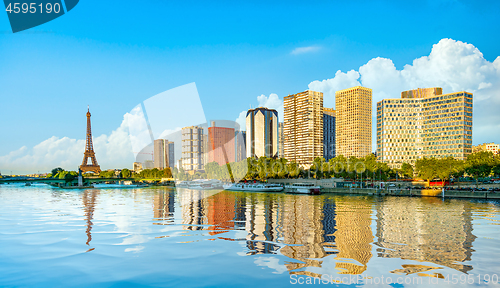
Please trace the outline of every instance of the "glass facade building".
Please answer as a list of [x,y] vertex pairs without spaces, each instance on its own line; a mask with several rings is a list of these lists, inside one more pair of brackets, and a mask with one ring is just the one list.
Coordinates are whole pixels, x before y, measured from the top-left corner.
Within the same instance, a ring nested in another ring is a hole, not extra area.
[[415,164],[416,160],[426,157],[431,158],[453,157],[460,160],[465,160],[468,154],[472,153],[472,122],[473,94],[464,91],[446,94],[441,94],[442,88],[427,88],[426,93],[420,93],[420,97],[414,97],[415,93],[402,92],[402,99],[386,99],[377,103],[377,160],[387,163],[392,168],[400,168],[403,163]]
[[335,141],[335,136],[336,114],[334,109],[330,108],[324,108],[323,119],[323,142],[324,146],[323,151],[323,156],[327,162],[328,161],[336,156]]

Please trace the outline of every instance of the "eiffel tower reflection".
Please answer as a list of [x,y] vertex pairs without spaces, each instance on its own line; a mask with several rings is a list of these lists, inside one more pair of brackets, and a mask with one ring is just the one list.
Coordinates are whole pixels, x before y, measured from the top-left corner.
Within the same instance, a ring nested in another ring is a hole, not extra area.
[[[84,207],[85,214],[85,218],[87,229],[86,227],[87,240],[86,245],[90,246],[90,241],[91,243],[92,237],[91,232],[93,224],[92,221],[94,213],[98,191],[92,190],[85,190],[87,191],[83,192],[82,199]],[[96,248],[92,248],[88,250],[85,252],[89,252],[95,249]]]

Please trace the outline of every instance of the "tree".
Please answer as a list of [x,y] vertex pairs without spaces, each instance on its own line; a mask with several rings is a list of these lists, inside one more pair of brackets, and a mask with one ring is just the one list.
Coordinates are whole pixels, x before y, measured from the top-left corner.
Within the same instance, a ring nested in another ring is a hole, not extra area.
[[56,175],[60,172],[61,172],[65,170],[60,167],[59,167],[57,168],[52,169],[51,173],[54,177]]
[[109,171],[102,171],[99,173],[99,177],[102,178],[113,178],[115,174],[113,170]]
[[316,157],[313,162],[309,170],[312,172],[312,176],[317,179],[322,179],[324,175],[323,170],[323,164],[325,161],[326,160],[322,157]]
[[301,173],[301,170],[299,166],[296,162],[292,160],[293,161],[288,162],[286,167],[287,167],[288,174],[288,178],[289,178],[293,179],[298,178]]
[[403,163],[400,170],[401,175],[406,178],[413,179],[414,170],[412,165],[407,163]]
[[449,157],[445,158],[437,159],[437,164],[436,171],[437,177],[443,181],[448,181],[450,178],[454,170],[454,166],[456,165],[457,160],[452,157]]
[[121,170],[121,178],[129,178],[131,175],[131,173],[129,169],[125,168]]
[[418,177],[419,177],[427,181],[433,180],[433,179],[437,177],[437,159],[435,158],[428,158],[424,157],[423,159],[418,159],[416,162],[415,167]]
[[161,175],[165,178],[172,178],[172,172],[170,167],[168,167],[162,170],[163,175]]
[[346,178],[347,176],[347,170],[346,172],[347,166],[347,160],[343,155],[339,155],[329,160],[329,166],[331,167],[334,177],[341,178],[339,177]]
[[494,157],[494,161],[495,163],[492,169],[492,173],[496,176],[500,176],[500,154],[498,154]]
[[375,174],[375,178],[379,177],[379,180],[383,181],[387,181],[391,176],[393,173],[392,169],[389,167],[387,163],[379,162],[378,161],[376,168]]
[[496,163],[492,152],[481,151],[468,155],[465,166],[465,171],[476,179],[476,185],[478,182],[478,178],[482,178],[486,177],[490,175]]

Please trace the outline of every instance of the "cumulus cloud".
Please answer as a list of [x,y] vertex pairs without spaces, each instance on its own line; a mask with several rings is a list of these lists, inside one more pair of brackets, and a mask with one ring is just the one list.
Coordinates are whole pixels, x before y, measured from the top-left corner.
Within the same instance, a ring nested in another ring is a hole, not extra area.
[[240,129],[242,130],[246,130],[246,117],[247,111],[241,111],[237,119],[234,121],[236,122],[240,125]]
[[[283,112],[284,108],[282,99],[280,99],[278,95],[274,93],[272,93],[268,96],[267,96],[263,94],[259,96],[257,96],[257,103],[258,103],[257,107],[263,107],[271,109],[275,109],[278,113],[278,118],[281,123],[283,120]],[[240,112],[239,116],[235,121],[240,125],[241,129],[242,130],[246,130],[246,118],[247,110]]]
[[399,98],[402,91],[418,88],[443,87],[443,93],[466,91],[474,94],[474,123],[473,140],[475,144],[492,141],[500,141],[500,136],[491,135],[492,129],[498,129],[498,125],[493,123],[500,123],[500,117],[496,111],[500,104],[500,56],[493,63],[485,59],[482,54],[474,45],[451,39],[443,39],[433,46],[430,54],[416,59],[410,64],[405,65],[402,70],[397,70],[391,59],[378,57],[370,60],[356,71],[352,70],[346,73],[337,71],[334,77],[320,81],[314,81],[309,84],[309,89],[324,92],[324,107],[334,107],[336,91],[359,85],[373,89],[373,107],[375,108],[376,102],[388,98]]
[[[24,173],[47,172],[56,167],[61,167],[66,170],[77,170],[83,159],[83,153],[85,149],[85,139],[73,139],[66,137],[61,138],[53,136],[36,145],[31,149],[25,146],[4,156],[0,156],[0,170],[13,171],[20,173]],[[101,169],[130,167],[134,160],[134,156],[132,152],[131,140],[128,131],[128,121],[134,116],[127,112],[119,128],[113,131],[108,135],[103,134],[93,139],[94,150],[96,154],[97,161],[101,165]]]
[[298,47],[291,51],[290,54],[292,55],[296,55],[308,53],[316,52],[320,50],[321,48],[318,46],[308,46],[306,47]]
[[268,97],[264,95],[261,95],[257,97],[258,103],[259,103],[259,107],[264,107],[277,110],[278,114],[280,118],[281,119],[283,115],[283,100],[279,98],[280,97],[276,94],[272,93]]
[[312,82],[308,86],[310,90],[322,92],[324,93],[324,107],[328,107],[330,108],[335,106],[335,101],[334,99],[335,95],[335,91],[344,89],[355,86],[361,85],[358,80],[360,76],[359,72],[352,70],[344,73],[339,70],[335,73],[334,79],[332,78],[320,81],[317,80]]

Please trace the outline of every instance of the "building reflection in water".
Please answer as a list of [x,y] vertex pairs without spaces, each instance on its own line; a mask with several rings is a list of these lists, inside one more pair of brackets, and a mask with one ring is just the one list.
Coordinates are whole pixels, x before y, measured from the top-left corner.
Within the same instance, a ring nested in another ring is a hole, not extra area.
[[[92,221],[94,213],[96,202],[96,200],[98,193],[96,190],[85,190],[82,194],[82,200],[84,208],[85,214],[86,228],[86,232],[87,238],[86,245],[90,245],[92,238],[91,232],[93,224]],[[86,252],[92,251],[94,249],[90,249]]]
[[177,190],[181,192],[179,195],[180,199],[180,203],[182,211],[182,222],[184,229],[189,230],[205,230],[207,229],[203,226],[208,224],[208,219],[207,217],[209,204],[207,198],[210,195],[208,191],[201,190],[181,189]]
[[153,197],[153,206],[154,220],[159,220],[162,222],[153,222],[153,224],[158,225],[168,225],[174,223],[174,216],[175,198],[174,200],[175,195],[173,190],[168,191],[156,191]]
[[[439,198],[411,198],[395,197],[379,198],[323,195],[319,196],[297,195],[269,193],[252,193],[221,191],[210,192],[184,189],[179,195],[182,209],[182,223],[186,230],[209,230],[209,235],[216,235],[218,239],[246,242],[246,255],[279,253],[289,258],[284,264],[290,274],[300,274],[317,277],[322,277],[319,273],[331,267],[322,267],[326,257],[332,257],[328,265],[334,264],[338,274],[361,274],[367,270],[368,262],[373,258],[372,249],[376,244],[378,257],[429,262],[448,267],[464,272],[470,271],[472,267],[461,263],[470,260],[473,250],[472,243],[476,237],[472,233],[471,203],[466,201],[450,201],[443,203]],[[161,218],[173,212],[173,194],[165,194],[154,200],[163,203],[163,210],[155,208],[155,218]],[[406,263],[392,273],[419,273],[439,268],[411,263]],[[245,231],[246,236],[239,239],[232,238],[223,234],[231,230]],[[375,239],[371,223],[376,224]],[[168,200],[160,197],[172,197]]]
[[[472,215],[471,202],[452,200],[443,203],[439,198],[426,198],[420,199],[397,197],[388,197],[377,205],[377,240],[374,244],[380,247],[377,251],[379,257],[430,262],[457,270],[465,273],[473,269],[471,265],[460,264],[465,261],[470,261],[473,251],[472,244],[476,237],[472,233]],[[405,274],[416,273],[429,270],[427,266],[423,266],[405,270]],[[402,271],[392,271],[396,273]]]
[[229,230],[234,230],[235,208],[235,195],[232,193],[227,191],[223,191],[207,198],[208,204],[207,222],[211,226],[209,226],[208,230],[213,230],[208,234],[214,235],[226,232]]
[[362,274],[367,268],[367,264],[373,255],[372,252],[373,233],[371,227],[372,202],[364,197],[336,197],[336,209],[335,218],[336,222],[335,241],[338,252],[336,259],[340,261],[336,263],[336,268],[340,271],[339,274]]

